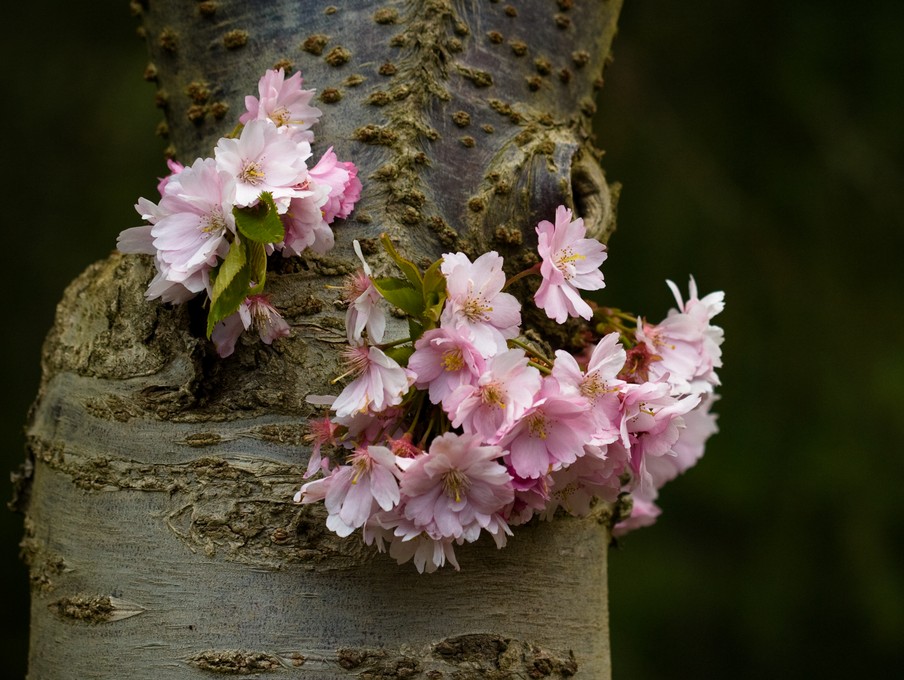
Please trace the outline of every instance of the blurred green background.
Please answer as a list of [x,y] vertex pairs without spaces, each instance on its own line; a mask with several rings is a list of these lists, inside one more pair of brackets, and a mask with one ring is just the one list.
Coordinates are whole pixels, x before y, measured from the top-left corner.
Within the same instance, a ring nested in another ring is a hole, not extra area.
[[[899,261],[904,250],[904,5],[900,1],[736,0],[626,0],[614,56],[599,103],[598,138],[608,176],[624,186],[606,272],[608,301],[657,319],[671,306],[666,277],[684,286],[692,273],[704,292],[724,288],[728,306],[718,321],[726,330],[718,433],[698,467],[663,490],[659,523],[625,538],[610,559],[613,658],[616,678],[808,678],[889,677],[904,664],[904,430],[904,319]],[[12,470],[22,461],[22,424],[38,386],[40,346],[66,283],[113,248],[118,230],[138,223],[132,205],[139,195],[153,196],[157,176],[164,173],[152,86],[142,80],[146,54],[125,0],[19,3],[6,11],[1,57],[5,205],[2,262],[8,326],[3,334],[2,468]],[[27,577],[16,556],[22,518],[0,511],[0,555],[6,606],[0,644],[9,678],[23,677],[27,643]],[[12,492],[3,474],[0,496]]]

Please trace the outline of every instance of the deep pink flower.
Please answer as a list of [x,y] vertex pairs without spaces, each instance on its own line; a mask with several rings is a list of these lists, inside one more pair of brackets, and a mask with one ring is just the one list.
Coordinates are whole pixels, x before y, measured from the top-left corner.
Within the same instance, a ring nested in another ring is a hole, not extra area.
[[378,348],[361,345],[349,347],[345,354],[350,367],[349,373],[356,376],[354,380],[346,386],[333,403],[332,407],[339,418],[366,411],[374,413],[399,404],[413,382],[413,374],[402,367]]
[[573,463],[583,452],[584,445],[597,427],[586,399],[578,395],[561,394],[555,378],[544,378],[541,389],[533,405],[528,408],[497,443],[509,451],[506,461],[520,478],[536,478]]
[[401,481],[403,515],[422,530],[434,531],[443,537],[473,540],[482,528],[497,529],[502,521],[498,513],[515,498],[510,476],[504,466],[496,460],[503,454],[498,446],[483,446],[478,435],[460,435],[449,432],[434,439],[427,454],[418,457],[406,468]]
[[258,87],[260,98],[248,95],[245,99],[246,112],[239,117],[240,123],[247,124],[254,120],[269,120],[272,124],[289,132],[299,141],[313,141],[313,134],[308,130],[322,114],[318,108],[311,106],[310,102],[314,95],[314,90],[302,89],[302,79],[299,71],[286,79],[283,69],[266,71],[260,80]]
[[364,526],[370,517],[381,509],[387,511],[396,506],[400,499],[398,482],[399,470],[395,463],[395,457],[388,448],[380,446],[370,446],[356,450],[349,458],[350,465],[340,466],[334,469],[330,476],[304,484],[296,496],[296,501],[306,504],[323,500],[328,511],[327,527],[342,537],[348,536],[357,528]]
[[456,389],[461,386],[475,383],[484,370],[485,361],[471,341],[470,336],[466,329],[452,327],[428,330],[415,344],[415,350],[408,362],[408,368],[418,374],[414,385],[420,389],[428,388],[429,397],[432,403],[437,404],[443,401]]
[[485,441],[492,442],[502,436],[531,405],[541,386],[541,375],[535,367],[528,365],[528,358],[521,349],[513,349],[491,357],[487,362],[486,369],[475,384],[466,384],[458,388],[442,403],[454,427],[462,427],[465,433],[481,435]]
[[441,326],[446,327],[466,327],[472,336],[474,346],[486,357],[506,351],[506,339],[517,337],[521,320],[519,302],[510,294],[501,292],[506,280],[502,267],[503,260],[494,250],[480,256],[472,263],[464,253],[444,254],[441,270],[447,281],[447,297],[441,318]]
[[252,120],[243,128],[239,138],[220,138],[215,151],[216,167],[232,176],[236,182],[235,204],[239,206],[250,206],[257,202],[261,193],[268,192],[272,194],[280,213],[286,212],[290,199],[298,194],[307,179],[306,160],[311,154],[308,142],[297,142],[285,135],[281,135],[273,124],[266,120]]
[[273,305],[269,301],[269,297],[265,295],[250,295],[239,305],[239,310],[214,326],[211,336],[220,357],[227,357],[233,353],[236,341],[243,331],[251,329],[257,331],[261,340],[268,345],[278,338],[288,336],[292,330]]
[[322,207],[324,220],[330,225],[336,217],[344,219],[349,216],[360,196],[362,185],[357,176],[357,168],[353,163],[339,161],[331,146],[323,155],[316,165],[309,170],[309,175],[312,181],[325,186],[329,189],[327,199]]
[[593,314],[590,306],[582,299],[578,290],[597,290],[606,286],[599,267],[606,258],[605,246],[595,239],[585,239],[586,229],[581,218],[571,221],[572,212],[563,206],[558,206],[555,225],[545,220],[540,222],[536,229],[538,236],[538,251],[542,259],[541,270],[543,280],[535,296],[535,303],[558,323],[562,323],[570,316],[580,316],[589,320]]

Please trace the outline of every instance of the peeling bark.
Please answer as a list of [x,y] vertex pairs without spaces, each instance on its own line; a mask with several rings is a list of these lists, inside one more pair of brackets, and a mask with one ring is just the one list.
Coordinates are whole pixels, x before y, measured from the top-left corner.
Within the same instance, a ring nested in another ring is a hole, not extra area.
[[[33,594],[30,678],[198,678],[212,673],[317,678],[609,678],[606,558],[611,509],[601,506],[596,517],[522,526],[501,552],[483,541],[457,549],[463,570],[422,576],[363,545],[357,538],[340,539],[325,529],[323,508],[291,504],[309,453],[303,440],[304,424],[314,413],[305,396],[329,393],[344,335],[343,314],[329,288],[355,267],[350,242],[359,238],[378,273],[391,271],[375,242],[386,231],[412,259],[431,261],[453,248],[475,255],[494,248],[515,271],[532,262],[533,226],[563,202],[577,209],[594,235],[604,240],[613,229],[617,188],[606,184],[588,129],[621,2],[617,0],[532,0],[513,4],[472,0],[361,0],[336,3],[150,0],[138,3],[152,59],[146,74],[156,80],[174,154],[185,163],[210,154],[217,139],[230,129],[263,70],[278,64],[299,68],[325,114],[316,129],[318,152],[329,146],[358,165],[366,189],[351,220],[335,225],[337,248],[328,255],[270,261],[272,299],[293,326],[293,335],[270,346],[240,340],[232,358],[219,360],[204,337],[204,310],[196,303],[175,307],[146,302],[143,293],[154,271],[149,257],[114,255],[90,267],[67,288],[43,352],[43,381],[28,427],[29,459],[17,484],[17,507],[27,513],[23,553],[30,567]],[[580,326],[553,329],[539,316],[524,315],[533,338],[566,347]]]

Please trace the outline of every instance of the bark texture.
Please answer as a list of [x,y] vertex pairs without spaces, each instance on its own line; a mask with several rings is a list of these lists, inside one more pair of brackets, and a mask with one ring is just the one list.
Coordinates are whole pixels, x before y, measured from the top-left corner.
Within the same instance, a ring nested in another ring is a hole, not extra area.
[[[452,249],[474,254],[497,249],[515,271],[532,262],[533,226],[563,202],[576,208],[596,236],[605,239],[614,227],[614,191],[606,184],[588,128],[621,3],[617,0],[534,0],[506,3],[487,0],[280,1],[276,2],[153,0],[133,4],[141,14],[173,152],[183,163],[210,154],[217,139],[231,128],[264,69],[278,65],[299,68],[323,111],[314,152],[330,147],[359,166],[365,190],[352,219],[335,226],[337,246],[333,253],[271,262],[273,299],[293,326],[293,335],[270,346],[240,341],[232,358],[219,360],[203,336],[203,310],[196,303],[174,308],[143,300],[154,269],[148,257],[114,255],[88,268],[66,291],[44,350],[43,381],[28,429],[30,452],[19,502],[26,515],[25,551],[33,584],[30,678],[199,678],[215,673],[317,678],[609,678],[606,554],[610,510],[602,507],[596,517],[519,527],[503,551],[483,542],[457,549],[463,569],[422,576],[352,539],[340,540],[325,529],[322,509],[290,503],[308,456],[303,425],[313,413],[304,396],[334,392],[338,348],[344,343],[343,313],[329,288],[354,269],[351,241],[359,238],[378,272],[390,270],[375,245],[384,231],[413,259],[432,260]],[[524,315],[534,339],[566,347],[579,326],[551,330],[539,316]]]

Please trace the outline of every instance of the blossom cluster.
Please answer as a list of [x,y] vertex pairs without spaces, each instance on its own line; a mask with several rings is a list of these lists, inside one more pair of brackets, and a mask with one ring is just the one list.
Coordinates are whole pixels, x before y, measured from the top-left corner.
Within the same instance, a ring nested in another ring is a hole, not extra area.
[[[553,221],[537,224],[539,264],[506,280],[501,255],[490,251],[472,260],[464,252],[448,253],[424,271],[400,255],[386,236],[380,240],[403,276],[375,276],[355,242],[362,268],[346,285],[347,372],[341,378],[352,378],[338,395],[308,397],[332,411],[311,423],[312,453],[296,503],[325,502],[328,528],[344,538],[360,529],[365,542],[403,562],[412,560],[419,571],[431,572],[448,562],[458,569],[454,548],[487,533],[502,548],[516,525],[561,511],[586,517],[599,501],[614,502],[625,492],[633,496],[634,512],[614,527],[617,534],[652,522],[660,512],[655,503],[660,487],[700,459],[707,438],[716,431],[712,407],[721,359],[722,330],[710,322],[724,308],[721,291],[700,298],[692,278],[687,301],[670,281],[677,305],[660,324],[587,302],[579,291],[603,289],[604,245],[586,236],[584,221],[560,205]],[[583,348],[550,351],[529,340],[522,327],[521,302],[506,289],[532,273],[542,277],[532,300],[556,324],[578,316],[588,321]],[[408,318],[409,337],[386,341],[386,308],[400,308]]]
[[135,207],[147,225],[124,230],[116,243],[121,252],[154,255],[157,272],[147,288],[146,297],[179,304],[203,293],[210,299],[207,330],[220,356],[230,355],[241,332],[254,328],[266,344],[289,333],[289,326],[269,301],[265,289],[267,256],[278,251],[285,257],[300,255],[306,248],[321,254],[334,247],[333,220],[349,216],[362,190],[354,163],[340,161],[331,147],[311,167],[313,126],[322,112],[310,104],[315,91],[303,88],[300,72],[287,78],[283,69],[267,71],[258,83],[259,97],[248,96],[236,130],[218,141],[212,158],[199,158],[187,166],[169,160],[170,174],[159,182],[160,201],[156,203],[141,197]]

